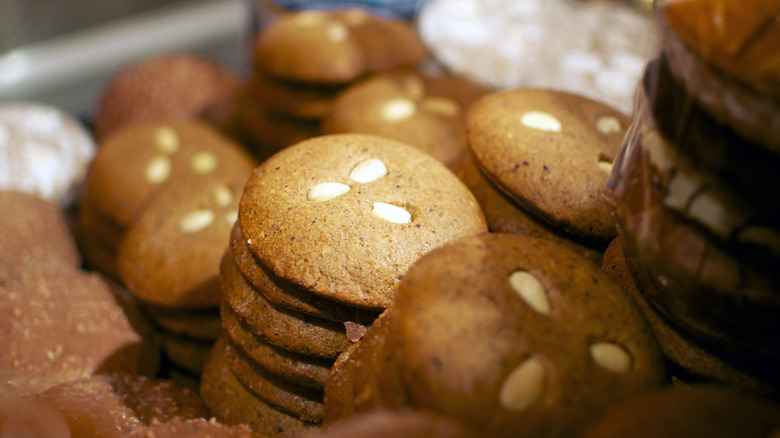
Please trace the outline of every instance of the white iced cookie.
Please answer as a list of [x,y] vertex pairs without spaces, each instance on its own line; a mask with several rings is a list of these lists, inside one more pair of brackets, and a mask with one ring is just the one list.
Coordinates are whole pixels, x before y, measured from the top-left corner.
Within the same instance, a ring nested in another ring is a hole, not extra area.
[[19,101],[0,104],[0,189],[15,190],[37,195],[44,199],[66,206],[74,201],[79,187],[85,178],[87,167],[96,152],[96,145],[90,133],[78,120],[58,108],[43,104]]

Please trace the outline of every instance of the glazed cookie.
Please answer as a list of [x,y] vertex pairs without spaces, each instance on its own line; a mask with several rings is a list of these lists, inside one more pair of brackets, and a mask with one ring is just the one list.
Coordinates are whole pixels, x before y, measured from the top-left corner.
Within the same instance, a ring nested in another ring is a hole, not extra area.
[[330,368],[333,364],[333,360],[300,354],[274,346],[266,341],[263,336],[252,333],[250,328],[233,312],[224,312],[225,324],[225,332],[235,348],[270,373],[309,388],[323,390],[325,386]]
[[345,304],[374,309],[386,307],[392,301],[397,285],[410,265],[425,253],[456,237],[484,232],[486,228],[482,211],[471,193],[456,176],[430,155],[403,143],[375,136],[358,134],[336,134],[314,138],[286,148],[258,167],[246,184],[239,208],[239,222],[245,239],[252,253],[277,276],[301,286],[314,293]]
[[195,179],[209,179],[221,174],[234,175],[249,175],[257,162],[240,146],[222,135],[209,125],[198,121],[171,121],[167,122],[153,122],[131,126],[116,133],[100,144],[99,151],[90,166],[83,196],[88,198],[96,213],[101,217],[123,228],[129,226],[149,199],[162,188],[176,181]]
[[170,308],[199,308],[210,307],[216,310],[221,300],[219,277],[219,264],[237,216],[239,200],[246,180],[246,172],[230,175],[216,175],[212,178],[193,181],[181,180],[158,191],[142,210],[128,229],[118,251],[117,262],[121,277],[128,290],[143,303]]
[[345,9],[332,11],[313,10],[283,14],[259,34],[254,45],[253,64],[256,71],[273,77],[309,83],[330,84],[344,84],[365,75],[391,68],[421,64],[426,55],[426,50],[410,25],[404,21],[377,16],[360,9]]
[[[411,407],[432,411],[463,421],[491,436],[570,436],[606,406],[624,397],[666,384],[665,362],[651,328],[636,305],[614,281],[597,267],[572,251],[548,240],[508,234],[484,234],[462,238],[430,253],[413,266],[402,282],[394,305],[395,327],[388,335],[395,339],[399,370]],[[453,345],[468,346],[466,354]]]
[[482,173],[475,164],[470,154],[465,154],[455,168],[455,173],[466,185],[474,195],[484,212],[489,231],[494,232],[518,234],[550,239],[569,247],[598,265],[601,264],[602,254],[600,250],[575,241],[572,236],[567,236],[533,216],[494,186]]
[[247,424],[252,430],[265,436],[289,437],[296,436],[304,431],[314,429],[318,424],[304,421],[274,408],[257,397],[239,382],[229,367],[222,346],[225,341],[220,339],[205,363],[201,381],[200,394],[212,414],[218,420],[228,425],[234,425]]
[[607,183],[613,162],[631,120],[614,109],[581,96],[552,90],[530,89],[514,89],[490,94],[473,105],[467,117],[468,144],[477,165],[491,182],[526,209],[547,222],[569,234],[596,241],[608,242],[617,232],[613,216],[612,199]]
[[631,397],[608,408],[579,436],[586,438],[636,437],[641,438],[677,438],[698,436],[717,437],[764,437],[775,436],[780,430],[780,404],[714,385],[697,385],[690,387],[679,387],[653,391]]
[[671,364],[669,371],[672,377],[684,382],[706,381],[722,384],[747,392],[764,395],[770,395],[780,393],[780,383],[774,375],[774,383],[767,381],[766,376],[762,379],[756,374],[746,370],[750,367],[717,355],[703,347],[702,343],[669,321],[650,304],[641,292],[628,267],[623,249],[622,237],[618,236],[607,248],[603,258],[602,269],[614,279],[635,301],[651,325],[664,354]]
[[0,217],[0,262],[4,269],[11,269],[15,266],[24,265],[60,264],[66,267],[78,268],[81,264],[81,257],[64,211],[56,204],[29,193],[16,191],[0,190],[0,211],[5,212]]
[[135,331],[107,284],[97,275],[75,269],[50,266],[34,266],[0,271],[0,318],[7,329],[0,331],[0,341],[5,352],[0,357],[0,373],[4,381],[24,392],[35,393],[64,382],[102,372],[114,371],[136,373],[145,368],[144,361],[150,359],[143,355],[145,349],[142,337]]
[[0,190],[14,190],[33,194],[64,207],[74,203],[86,175],[88,166],[96,153],[96,144],[88,131],[79,121],[69,114],[55,107],[39,103],[18,101],[0,103]]
[[121,67],[107,83],[102,90],[94,112],[94,129],[96,137],[102,141],[112,133],[128,125],[173,119],[197,119],[211,106],[216,105],[233,94],[239,85],[239,79],[236,73],[224,65],[214,60],[192,53],[166,53],[132,62]]
[[466,80],[450,76],[437,76],[410,72],[406,73],[381,73],[350,86],[338,94],[328,115],[323,119],[322,130],[325,134],[357,132],[382,136],[399,140],[427,152],[452,169],[466,151],[464,114],[473,101],[485,94],[486,90]]
[[264,369],[255,362],[237,350],[229,339],[224,340],[216,348],[224,347],[224,357],[229,367],[237,379],[251,392],[274,407],[297,417],[304,421],[319,423],[322,419],[322,391],[302,386],[288,380],[275,376]]
[[[261,264],[251,252],[244,238],[238,223],[233,228],[230,238],[230,256],[240,272],[252,286],[256,292],[261,294],[273,305],[317,317],[339,322],[352,321],[359,321],[365,324],[370,323],[377,316],[374,312],[367,310],[345,305],[314,294],[296,285],[286,281],[272,274],[266,267]],[[246,301],[240,307],[252,308],[255,297],[245,296]],[[224,269],[234,269],[228,266]]]

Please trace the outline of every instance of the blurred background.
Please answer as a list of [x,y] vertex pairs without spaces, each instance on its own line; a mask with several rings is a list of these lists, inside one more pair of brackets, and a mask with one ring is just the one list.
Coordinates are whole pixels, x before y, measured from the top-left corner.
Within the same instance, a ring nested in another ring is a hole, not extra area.
[[22,99],[51,104],[83,117],[88,115],[104,82],[122,64],[141,57],[166,51],[185,50],[205,54],[221,61],[241,72],[245,70],[246,57],[244,53],[249,32],[250,0],[0,0],[0,101]]

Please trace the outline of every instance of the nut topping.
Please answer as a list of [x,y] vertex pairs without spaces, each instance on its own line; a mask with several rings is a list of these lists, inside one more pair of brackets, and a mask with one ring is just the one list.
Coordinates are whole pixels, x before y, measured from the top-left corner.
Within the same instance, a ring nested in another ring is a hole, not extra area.
[[308,200],[316,202],[324,202],[344,194],[350,190],[349,186],[344,184],[333,182],[328,182],[324,183],[321,183],[313,187],[308,194]]
[[153,135],[153,140],[156,147],[160,152],[170,155],[175,153],[178,149],[180,145],[180,140],[176,131],[172,128],[168,126],[164,126],[156,129]]
[[539,313],[546,315],[550,313],[550,304],[548,300],[544,289],[540,282],[531,274],[526,271],[522,271],[518,270],[509,275],[509,281],[512,287],[525,302],[534,310]]
[[385,103],[381,108],[381,115],[384,120],[388,122],[400,122],[411,118],[416,112],[416,106],[414,102],[408,99],[402,98],[396,98]]
[[605,342],[601,342],[591,345],[590,349],[591,355],[597,365],[610,371],[618,373],[627,372],[631,365],[631,358],[627,351],[621,347],[613,343]]
[[422,102],[423,109],[431,113],[444,116],[451,117],[457,116],[460,111],[460,108],[457,102],[451,99],[440,97],[427,97]]
[[402,224],[411,222],[411,214],[403,208],[390,204],[377,202],[373,204],[373,209],[372,214],[377,217],[393,223]]
[[598,116],[595,123],[596,125],[596,129],[601,133],[606,135],[618,133],[622,131],[622,124],[618,118],[614,116],[610,115]]
[[561,132],[561,122],[555,117],[548,113],[540,111],[530,111],[525,113],[521,117],[521,123],[525,126],[532,129],[548,132]]
[[533,357],[526,360],[513,370],[504,381],[500,390],[499,399],[501,406],[509,410],[524,410],[537,400],[543,391],[545,376],[545,368],[539,359]]
[[349,176],[350,179],[359,183],[369,183],[385,176],[388,172],[387,168],[381,160],[377,159],[368,159],[359,163],[354,167]]
[[218,161],[217,157],[214,153],[206,151],[201,151],[194,153],[190,159],[190,168],[197,174],[208,174],[214,171],[218,165]]
[[213,190],[213,194],[215,203],[219,206],[224,207],[229,205],[234,199],[234,194],[232,190],[228,186],[224,185],[217,185]]
[[166,180],[170,176],[172,164],[169,158],[165,155],[157,155],[150,160],[145,169],[145,177],[147,182],[153,184],[158,184]]
[[196,210],[193,210],[182,217],[179,223],[180,231],[185,234],[191,234],[199,232],[209,226],[214,220],[214,212],[209,209],[200,209]]

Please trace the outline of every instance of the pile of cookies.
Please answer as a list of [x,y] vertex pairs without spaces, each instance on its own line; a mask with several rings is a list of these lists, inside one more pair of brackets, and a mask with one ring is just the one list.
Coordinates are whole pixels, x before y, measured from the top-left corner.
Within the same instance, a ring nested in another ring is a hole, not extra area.
[[676,2],[658,9],[658,21],[664,36],[658,56],[649,63],[643,82],[642,107],[615,168],[612,183],[616,197],[622,249],[629,276],[639,290],[667,352],[683,380],[706,378],[758,392],[776,394],[780,385],[776,371],[780,361],[780,269],[780,214],[777,191],[780,163],[778,69],[764,63],[764,54],[777,52],[777,7],[771,2],[755,2],[755,8],[742,9],[728,2]]
[[238,204],[244,183],[257,163],[247,151],[202,120],[172,120],[167,121],[141,122],[118,129],[102,142],[87,174],[79,211],[86,261],[89,266],[114,279],[132,295],[156,324],[165,358],[171,361],[170,371],[177,373],[178,380],[196,389],[203,361],[220,331],[219,307],[220,298],[219,261],[237,216]]
[[[482,211],[470,192],[446,167],[431,156],[411,146],[386,138],[362,134],[336,134],[316,137],[285,148],[260,165],[246,183],[240,205],[239,218],[221,265],[223,336],[207,362],[201,383],[201,394],[218,419],[227,423],[248,423],[258,432],[290,434],[322,423],[324,390],[333,362],[363,336],[378,314],[392,303],[398,285],[409,267],[422,255],[452,239],[487,231]],[[253,408],[235,405],[239,399]]]
[[371,14],[361,9],[341,9],[331,11],[312,10],[280,13],[260,29],[252,45],[251,72],[248,82],[237,95],[233,117],[230,122],[261,161],[278,150],[304,139],[320,134],[320,120],[330,112],[335,96],[347,86],[369,75],[392,69],[416,67],[425,60],[427,53],[420,39],[409,24],[401,20]]

